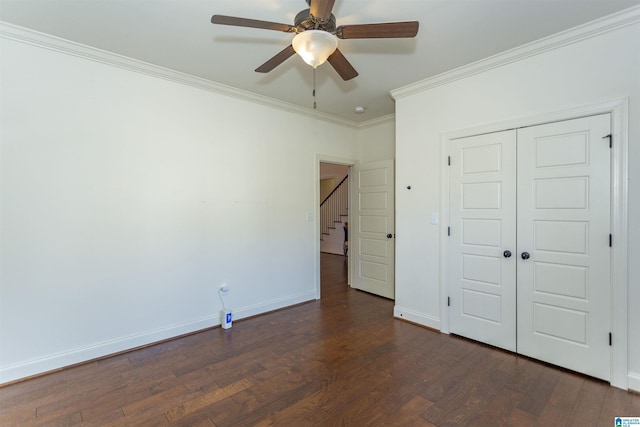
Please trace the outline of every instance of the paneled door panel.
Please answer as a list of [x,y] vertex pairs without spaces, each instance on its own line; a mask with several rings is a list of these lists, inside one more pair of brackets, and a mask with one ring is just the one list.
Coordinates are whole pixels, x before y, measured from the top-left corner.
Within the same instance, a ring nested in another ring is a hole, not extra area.
[[[518,295],[518,353],[607,380],[610,378],[610,348],[607,341],[610,328],[610,251],[608,242],[610,230],[610,152],[608,140],[601,137],[610,134],[610,115],[596,116],[525,128],[518,131],[518,268],[517,273]],[[520,255],[525,252],[531,257],[523,259]]]
[[505,258],[505,250],[516,254],[516,184],[514,179],[516,171],[516,131],[505,131],[496,133],[452,140],[450,177],[451,223],[451,298],[450,317],[451,329],[453,333],[513,351],[516,351],[516,311],[515,256]]
[[386,160],[353,166],[352,171],[355,208],[351,215],[352,227],[350,227],[350,253],[354,260],[353,265],[354,269],[352,287],[392,299],[395,297],[394,270],[394,202],[393,192],[394,182],[394,167],[393,160]]

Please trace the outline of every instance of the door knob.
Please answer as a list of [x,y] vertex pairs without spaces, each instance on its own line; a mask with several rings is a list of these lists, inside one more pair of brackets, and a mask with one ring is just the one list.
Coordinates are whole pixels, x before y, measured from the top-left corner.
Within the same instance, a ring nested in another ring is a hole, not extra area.
[[530,254],[528,252],[524,252],[521,254],[521,258],[524,260],[526,260],[530,258]]
[[508,258],[512,256],[512,255],[511,251],[507,250],[505,250],[503,254],[505,258]]
[[390,233],[385,236],[389,239],[390,239],[394,236]]

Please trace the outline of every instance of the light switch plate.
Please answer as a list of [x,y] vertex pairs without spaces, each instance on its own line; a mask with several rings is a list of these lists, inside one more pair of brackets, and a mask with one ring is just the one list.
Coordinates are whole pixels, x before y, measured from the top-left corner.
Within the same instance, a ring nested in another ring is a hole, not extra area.
[[433,225],[437,225],[439,222],[439,216],[438,212],[432,212],[431,217],[431,222]]

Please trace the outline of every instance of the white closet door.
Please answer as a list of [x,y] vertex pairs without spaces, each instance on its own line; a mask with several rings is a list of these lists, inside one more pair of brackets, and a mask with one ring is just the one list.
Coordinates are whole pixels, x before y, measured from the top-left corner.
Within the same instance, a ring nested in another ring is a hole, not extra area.
[[[610,317],[610,150],[608,140],[602,137],[610,133],[610,115],[597,116],[520,129],[518,133],[518,269],[517,274],[518,292],[517,319],[518,353],[606,380],[610,379],[610,349],[609,345]],[[528,259],[522,257],[526,252]]]
[[[516,351],[516,290],[515,286],[516,252],[516,184],[515,180],[516,156],[515,130],[452,140],[450,177],[451,223],[451,276],[450,325],[453,333],[512,351]],[[505,258],[505,251],[510,251],[513,255]]]

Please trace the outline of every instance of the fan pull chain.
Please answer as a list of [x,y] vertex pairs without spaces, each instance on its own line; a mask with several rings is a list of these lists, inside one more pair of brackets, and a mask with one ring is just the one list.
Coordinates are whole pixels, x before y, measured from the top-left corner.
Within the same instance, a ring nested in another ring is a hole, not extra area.
[[313,107],[315,110],[317,106],[316,101],[316,67],[313,67],[313,90],[312,94],[313,98]]

